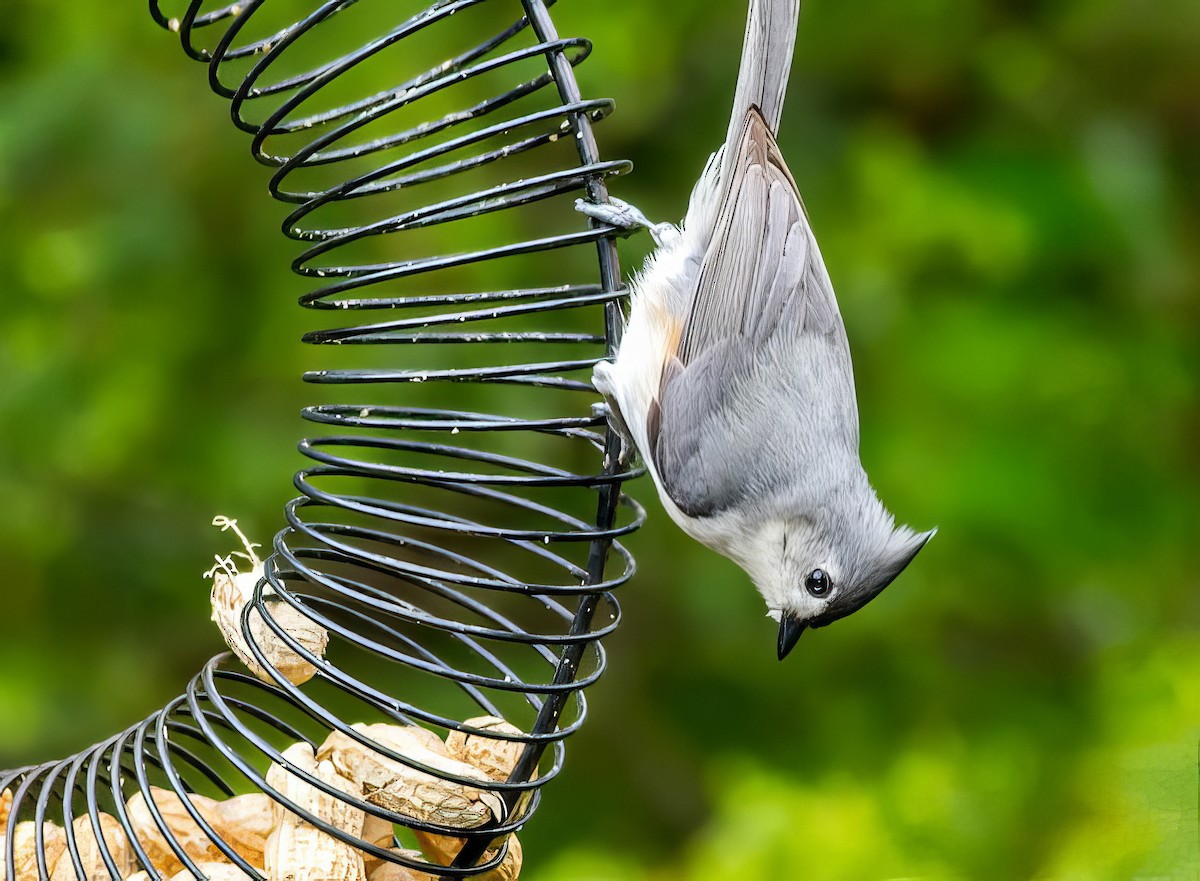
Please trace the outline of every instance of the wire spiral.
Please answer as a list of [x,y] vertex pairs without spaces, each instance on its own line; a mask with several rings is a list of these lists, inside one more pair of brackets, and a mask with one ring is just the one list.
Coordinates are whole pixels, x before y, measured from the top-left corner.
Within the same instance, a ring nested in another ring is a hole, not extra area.
[[[156,23],[178,34],[187,55],[207,65],[211,89],[229,100],[234,124],[251,135],[253,157],[274,169],[269,192],[291,208],[282,231],[304,247],[292,269],[319,284],[300,301],[343,322],[305,335],[334,363],[303,378],[329,391],[352,385],[369,401],[314,403],[303,416],[326,432],[299,444],[307,459],[250,606],[242,612],[242,634],[273,685],[252,676],[227,653],[213,658],[175,701],[129,729],[67,760],[0,773],[0,792],[14,796],[3,834],[3,878],[85,878],[81,839],[93,837],[110,878],[128,874],[106,843],[99,816],[111,813],[127,836],[137,865],[155,877],[145,829],[136,827],[126,806],[136,792],[144,793],[155,828],[186,874],[205,875],[165,820],[161,792],[174,792],[216,853],[254,879],[264,878],[186,796],[261,792],[369,856],[452,879],[500,867],[506,849],[484,855],[490,842],[520,828],[538,808],[541,787],[561,771],[565,739],[586,720],[583,692],[605,669],[601,639],[618,626],[619,608],[611,591],[632,576],[635,561],[617,540],[640,526],[643,510],[619,492],[625,471],[589,380],[591,366],[613,352],[623,292],[612,229],[584,223],[572,209],[573,196],[605,200],[604,177],[628,171],[628,162],[601,161],[591,126],[612,112],[612,101],[582,98],[572,71],[592,49],[586,39],[558,37],[547,8],[554,0],[441,0],[408,15],[397,5],[327,0],[288,18],[286,3],[255,0],[227,6],[192,0],[177,18],[149,0]],[[451,867],[438,867],[348,834],[268,785],[265,770],[294,742],[317,745],[334,730],[393,760],[466,786],[479,783],[425,765],[368,738],[350,722],[383,722],[481,734],[461,721],[479,713],[503,717],[523,733],[500,737],[522,744],[516,771],[490,787],[503,798],[504,816],[473,830],[416,820],[359,800],[292,766],[292,775],[398,828],[445,834],[467,840]],[[249,622],[260,614],[272,635],[318,669],[302,689],[273,669]],[[307,651],[278,620],[282,603],[326,629],[332,637],[325,657]],[[35,839],[35,865],[19,868],[14,853],[21,826]],[[383,310],[390,317],[346,320]]]

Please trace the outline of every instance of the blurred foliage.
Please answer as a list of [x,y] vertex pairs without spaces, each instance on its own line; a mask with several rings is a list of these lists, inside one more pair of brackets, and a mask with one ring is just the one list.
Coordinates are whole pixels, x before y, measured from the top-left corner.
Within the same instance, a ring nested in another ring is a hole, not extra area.
[[[648,482],[630,488],[651,507],[650,523],[631,542],[641,570],[623,594],[627,624],[609,643],[611,671],[591,692],[592,714],[525,838],[529,881],[892,878],[1050,879],[1193,878],[1197,863],[1197,745],[1200,716],[1199,478],[1200,197],[1200,5],[1190,1],[990,0],[807,2],[781,141],[801,187],[840,297],[856,360],[865,463],[885,503],[905,522],[942,531],[895,587],[851,621],[809,636],[785,665],[773,661],[774,627],[742,573],[684,538],[661,513]],[[303,427],[295,413],[313,394],[296,377],[317,360],[297,339],[317,322],[293,304],[304,285],[286,272],[294,250],[276,231],[282,212],[203,77],[137,5],[7,0],[0,16],[0,480],[4,639],[0,640],[0,766],[71,752],[161,705],[220,645],[200,576],[216,546],[211,514],[234,513],[261,535],[278,527]],[[561,3],[554,10],[561,32],[592,37],[597,51],[579,71],[585,92],[616,97],[620,111],[598,130],[607,155],[634,159],[638,171],[614,189],[657,218],[681,215],[691,183],[724,130],[744,12],[743,2]],[[646,243],[623,245],[627,269],[635,268]]]

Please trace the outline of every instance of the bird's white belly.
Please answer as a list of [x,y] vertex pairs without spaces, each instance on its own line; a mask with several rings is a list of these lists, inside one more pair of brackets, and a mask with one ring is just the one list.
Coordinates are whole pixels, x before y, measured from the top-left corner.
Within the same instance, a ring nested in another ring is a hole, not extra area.
[[729,522],[726,516],[694,518],[682,512],[664,489],[649,446],[647,417],[651,406],[659,394],[663,368],[668,359],[676,355],[698,263],[694,256],[695,244],[684,231],[672,247],[659,249],[633,286],[630,315],[615,360],[597,365],[594,377],[598,389],[615,401],[636,446],[656,486],[662,505],[675,523],[694,539],[724,554],[729,555],[729,538],[743,532],[742,525]]

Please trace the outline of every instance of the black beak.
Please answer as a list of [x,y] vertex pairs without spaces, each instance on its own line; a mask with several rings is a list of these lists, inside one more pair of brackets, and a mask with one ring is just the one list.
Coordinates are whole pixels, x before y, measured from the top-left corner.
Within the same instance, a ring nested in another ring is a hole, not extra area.
[[805,622],[794,616],[785,614],[781,619],[778,640],[778,657],[781,662],[792,650],[807,626]]

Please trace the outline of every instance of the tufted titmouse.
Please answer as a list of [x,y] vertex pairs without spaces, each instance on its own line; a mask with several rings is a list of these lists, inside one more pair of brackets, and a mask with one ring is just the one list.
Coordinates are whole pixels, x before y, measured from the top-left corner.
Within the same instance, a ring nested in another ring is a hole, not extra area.
[[640,451],[667,511],[686,533],[738,563],[751,577],[779,624],[778,657],[785,657],[807,627],[822,627],[863,607],[903,571],[936,530],[918,534],[894,523],[871,487],[859,459],[859,427],[850,352],[835,296],[799,193],[775,140],[794,47],[800,0],[751,0],[733,111],[725,144],[710,158],[693,192],[683,225],[651,224],[637,209],[617,200],[601,205],[579,203],[579,209],[595,219],[629,229],[649,227],[657,246],[631,284],[631,310],[615,360],[597,365],[593,382],[606,398],[612,423]]

